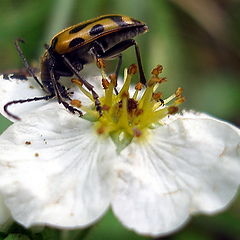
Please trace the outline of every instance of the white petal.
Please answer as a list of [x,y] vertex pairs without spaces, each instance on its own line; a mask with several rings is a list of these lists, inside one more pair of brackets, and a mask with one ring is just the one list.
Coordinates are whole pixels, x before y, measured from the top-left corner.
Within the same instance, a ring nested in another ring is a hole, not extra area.
[[158,128],[149,139],[148,142],[131,144],[122,153],[119,160],[122,163],[115,169],[119,179],[115,191],[115,197],[113,200],[113,209],[124,225],[140,233],[152,235],[161,235],[166,234],[175,230],[185,223],[190,214],[197,212],[214,213],[224,209],[232,200],[236,194],[240,181],[240,161],[239,154],[240,138],[238,130],[228,124],[212,118],[186,118],[182,116],[180,119],[174,121],[170,124]]
[[[47,95],[48,94],[44,93],[36,82],[32,77],[25,79],[17,77],[16,77],[12,74],[8,75],[0,75],[0,113],[4,116],[12,121],[14,121],[14,119],[13,119],[5,113],[3,108],[5,104],[11,101],[16,100],[25,99]],[[46,101],[42,100],[44,101],[37,101],[20,104],[16,104],[10,105],[8,109],[10,113],[11,113],[18,116],[18,117],[22,117],[24,114],[46,104]]]
[[65,109],[53,108],[49,108],[50,104],[44,110],[40,110],[35,114],[30,114],[20,122],[17,122],[4,132],[0,139],[0,189],[2,192],[6,203],[15,219],[22,224],[27,227],[38,224],[47,224],[59,227],[65,227],[69,228],[85,226],[95,221],[105,212],[109,205],[111,176],[110,171],[111,167],[109,162],[113,156],[113,144],[106,139],[101,139],[94,135],[91,123],[69,113]]
[[[25,79],[21,79],[16,77],[12,74],[8,75],[0,75],[0,113],[11,121],[16,121],[4,111],[4,105],[10,101],[19,100],[23,100],[36,97],[42,97],[51,94],[45,93],[31,76]],[[56,97],[55,99],[35,101],[24,103],[13,104],[8,107],[8,111],[13,114],[21,118],[26,114],[49,103],[53,102],[57,103]],[[71,99],[76,99],[81,101],[82,105],[88,106],[94,104],[92,100],[91,102],[88,97],[83,94],[76,85],[72,84],[69,78],[61,78],[60,82],[64,86],[69,89],[68,92],[74,94],[70,94]],[[94,89],[101,97],[103,93],[103,89],[101,86],[101,78],[99,75],[90,78],[86,78],[87,81],[94,86]]]

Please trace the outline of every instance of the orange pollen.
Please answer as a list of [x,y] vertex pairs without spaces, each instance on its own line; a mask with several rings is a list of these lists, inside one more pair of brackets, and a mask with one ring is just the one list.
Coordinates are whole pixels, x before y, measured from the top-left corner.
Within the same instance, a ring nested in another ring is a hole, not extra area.
[[79,86],[82,86],[83,85],[81,81],[79,79],[75,78],[74,78],[70,80],[72,81],[71,82]]
[[138,82],[135,86],[135,90],[141,91],[143,87],[143,84],[140,82]]
[[174,114],[178,112],[178,107],[174,106],[170,106],[169,108],[168,106],[168,113],[170,114]]
[[138,105],[138,102],[131,98],[129,98],[128,101],[128,112],[132,112],[133,110],[137,109]]
[[103,78],[102,81],[102,85],[104,89],[108,89],[109,85],[109,83],[107,79]]
[[105,68],[105,63],[103,59],[98,58],[96,61],[96,64],[98,68],[103,69]]
[[81,101],[74,99],[70,101],[70,103],[71,105],[76,107],[79,108],[82,106]]
[[134,75],[135,73],[136,75],[138,68],[137,70],[137,65],[135,64],[134,64],[130,65],[130,67],[128,69],[128,74]]
[[176,93],[176,97],[181,97],[183,92],[183,88],[180,88],[180,87],[176,90],[175,95]]
[[185,102],[185,97],[181,97],[176,100],[175,101],[176,104],[180,104],[184,102]]
[[162,93],[158,92],[154,93],[153,93],[152,97],[155,101],[159,101],[161,99],[162,95]]
[[117,77],[115,73],[109,75],[109,79],[112,81],[116,81]]
[[161,65],[157,65],[157,67],[152,70],[151,74],[152,74],[157,77],[161,72],[162,74],[163,68],[163,66]]

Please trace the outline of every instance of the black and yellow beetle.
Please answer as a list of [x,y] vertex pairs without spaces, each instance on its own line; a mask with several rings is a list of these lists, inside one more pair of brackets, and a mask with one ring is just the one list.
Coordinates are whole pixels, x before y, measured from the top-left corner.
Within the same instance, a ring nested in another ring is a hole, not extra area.
[[68,92],[58,81],[61,76],[71,76],[75,75],[90,92],[91,90],[95,102],[96,108],[101,115],[101,107],[98,99],[98,95],[94,90],[92,85],[80,76],[80,72],[85,64],[93,62],[97,59],[109,59],[118,57],[118,63],[116,72],[117,76],[122,60],[121,52],[134,45],[139,69],[140,80],[144,85],[146,82],[142,66],[140,54],[138,46],[133,38],[139,34],[146,32],[148,28],[145,23],[127,16],[113,14],[111,15],[104,15],[69,27],[56,34],[52,39],[49,46],[46,45],[46,50],[41,61],[41,81],[38,80],[31,68],[27,62],[19,45],[19,40],[16,41],[16,46],[19,54],[22,59],[24,64],[28,71],[35,79],[40,86],[49,95],[29,99],[12,101],[7,103],[4,107],[5,112],[12,117],[18,119],[18,117],[10,113],[7,109],[9,105],[19,103],[42,100],[46,100],[57,97],[59,103],[63,104],[72,113],[78,112],[81,116],[82,112],[66,103],[66,99],[70,99]]

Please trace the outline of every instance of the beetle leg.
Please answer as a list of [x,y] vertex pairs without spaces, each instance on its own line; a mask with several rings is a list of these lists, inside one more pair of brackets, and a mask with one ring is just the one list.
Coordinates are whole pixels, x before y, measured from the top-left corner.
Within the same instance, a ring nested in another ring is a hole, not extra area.
[[90,50],[93,55],[97,58],[101,58],[101,55],[105,53],[104,47],[102,45],[99,41],[95,40],[93,44],[93,45]]
[[135,39],[134,41],[135,51],[137,59],[139,71],[140,77],[140,82],[145,85],[146,85],[146,80],[143,69],[141,58],[140,51],[138,46],[136,42],[135,43]]
[[[122,63],[122,56],[121,52],[118,56],[118,61],[115,72],[116,76],[116,80],[118,79],[118,77]],[[118,95],[117,85],[118,81],[116,81],[116,82],[116,86],[114,88],[115,94]]]
[[13,104],[15,104],[29,102],[43,100],[48,100],[56,96],[54,95],[56,94],[50,94],[52,95],[48,95],[41,97],[37,97],[25,99],[21,100],[23,99],[11,101],[5,104],[4,106],[4,110],[7,114],[8,115],[13,118],[17,120],[22,120],[19,117],[13,114],[8,111],[8,107]]
[[65,55],[61,55],[65,63],[69,68],[78,78],[87,89],[91,92],[95,103],[96,109],[99,113],[101,117],[102,115],[102,110],[101,105],[100,103],[98,94],[95,92],[93,88],[94,88],[93,85],[92,85],[80,76],[79,73],[74,67],[68,59],[68,58],[65,57]]
[[135,51],[138,65],[140,77],[140,82],[146,85],[146,80],[143,69],[140,53],[139,47],[134,39],[131,39],[120,42],[111,48],[104,52],[97,52],[97,57],[100,58],[113,58],[120,55],[121,52],[134,45],[135,47]]
[[118,61],[115,72],[116,76],[117,79],[118,77],[122,63],[122,54],[119,54],[118,57]]
[[46,91],[44,87],[40,81],[38,79],[35,74],[33,70],[30,66],[27,60],[24,55],[22,50],[19,44],[19,43],[23,43],[25,42],[21,39],[16,39],[15,41],[15,45],[18,53],[25,67],[28,72],[35,80],[41,88],[45,91]]
[[[92,53],[94,54],[97,59],[100,58],[105,58],[107,57],[105,56],[112,55],[112,51],[111,50],[112,48],[106,51],[104,49],[100,42],[96,41],[95,40],[93,47],[91,49]],[[119,51],[119,53],[117,53],[118,61],[115,72],[116,76],[116,78],[118,77],[121,65],[122,65],[122,55]]]
[[63,100],[61,92],[59,88],[59,84],[56,79],[55,76],[53,69],[54,65],[52,67],[51,65],[50,73],[52,84],[53,82],[54,91],[57,97],[58,101],[59,104],[63,104],[66,109],[70,111],[70,112],[74,114],[75,112],[79,113],[80,117],[81,116],[83,115],[81,111],[71,106],[70,104]]

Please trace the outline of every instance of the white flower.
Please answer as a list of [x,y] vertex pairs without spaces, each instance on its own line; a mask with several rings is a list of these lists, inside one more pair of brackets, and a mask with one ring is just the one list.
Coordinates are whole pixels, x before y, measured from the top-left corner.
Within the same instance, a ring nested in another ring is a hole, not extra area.
[[[165,79],[157,77],[162,70],[158,67],[152,71],[152,76],[144,93],[140,93],[141,85],[137,84],[133,97],[129,91],[129,85],[135,68],[130,68],[126,74],[124,85],[118,95],[113,94],[114,80],[104,82],[105,92],[100,98],[104,113],[100,119],[93,105],[87,107],[82,98],[84,94],[74,95],[82,101],[81,110],[85,112],[86,120],[70,113],[55,100],[11,105],[8,110],[22,118],[7,129],[0,137],[0,192],[14,219],[26,227],[42,224],[63,228],[72,228],[85,227],[95,222],[111,207],[117,218],[127,227],[141,234],[160,236],[175,231],[185,224],[191,215],[197,213],[213,214],[225,209],[235,197],[240,181],[240,133],[236,127],[207,115],[190,112],[172,115],[177,111],[177,106],[184,100],[181,94],[182,90],[178,89],[175,94],[164,100],[160,100],[160,94],[156,93],[157,85]],[[0,78],[0,101],[1,109],[6,102],[23,98],[43,95],[40,90],[28,87],[34,84],[30,77],[28,81],[11,78],[4,80]]]

